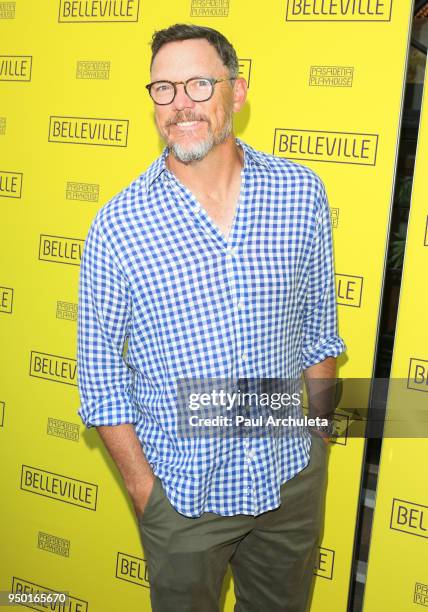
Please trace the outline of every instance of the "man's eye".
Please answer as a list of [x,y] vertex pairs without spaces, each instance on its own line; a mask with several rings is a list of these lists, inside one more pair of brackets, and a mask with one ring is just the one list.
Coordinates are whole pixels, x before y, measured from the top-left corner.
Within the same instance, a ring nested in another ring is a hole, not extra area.
[[211,82],[206,79],[196,79],[189,81],[189,86],[192,88],[199,89],[203,89],[208,88],[212,85],[209,83]]
[[166,83],[160,83],[155,86],[155,91],[158,92],[164,92],[169,90],[170,88],[171,90],[171,85]]

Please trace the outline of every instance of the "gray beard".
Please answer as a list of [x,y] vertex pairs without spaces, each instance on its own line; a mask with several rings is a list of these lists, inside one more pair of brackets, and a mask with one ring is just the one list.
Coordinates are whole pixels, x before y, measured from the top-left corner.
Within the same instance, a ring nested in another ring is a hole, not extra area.
[[189,148],[185,148],[179,144],[173,144],[168,147],[174,156],[181,162],[186,163],[202,160],[211,150],[215,146],[224,142],[232,132],[232,117],[230,116],[229,120],[219,135],[215,137],[211,134],[203,141],[196,144]]

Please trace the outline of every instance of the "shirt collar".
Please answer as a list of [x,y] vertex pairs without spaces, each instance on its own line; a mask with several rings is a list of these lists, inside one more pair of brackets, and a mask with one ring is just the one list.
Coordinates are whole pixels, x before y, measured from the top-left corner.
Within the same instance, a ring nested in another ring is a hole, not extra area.
[[[163,173],[168,171],[165,163],[167,155],[169,154],[167,146],[166,146],[161,154],[148,168],[144,175],[146,190],[149,191],[152,185]],[[267,156],[261,152],[258,151],[237,137],[236,136],[236,141],[242,148],[244,152],[244,170],[248,170],[253,163],[269,168],[270,166]]]

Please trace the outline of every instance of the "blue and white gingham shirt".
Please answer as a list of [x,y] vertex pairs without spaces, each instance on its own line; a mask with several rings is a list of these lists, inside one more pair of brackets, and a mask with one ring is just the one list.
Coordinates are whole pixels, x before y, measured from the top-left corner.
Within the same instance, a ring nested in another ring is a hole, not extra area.
[[81,404],[78,413],[87,427],[133,423],[147,459],[175,510],[192,518],[209,511],[224,515],[257,515],[280,506],[280,486],[308,464],[311,441],[310,435],[245,438],[197,437],[190,441],[177,436],[176,406],[177,380],[193,378],[299,378],[302,370],[329,357],[341,354],[346,348],[337,331],[334,272],[329,207],[323,183],[316,173],[303,165],[262,153],[236,138],[244,153],[240,198],[228,240],[191,193],[165,166],[168,149],[141,175],[99,210],[87,235],[80,270],[78,325],[78,381]]

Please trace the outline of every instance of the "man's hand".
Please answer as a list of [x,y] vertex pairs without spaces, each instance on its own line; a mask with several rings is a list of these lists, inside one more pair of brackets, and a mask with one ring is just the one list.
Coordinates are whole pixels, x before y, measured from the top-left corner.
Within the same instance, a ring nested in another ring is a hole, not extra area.
[[316,430],[309,428],[310,431],[313,436],[317,436],[323,439],[323,442],[328,446],[330,445],[331,441],[330,435],[328,433],[319,431],[320,430]]
[[[317,417],[325,419],[331,419],[335,409],[336,358],[332,357],[327,357],[326,359],[308,368],[303,371],[304,378],[308,396],[308,409],[309,417],[313,418]],[[321,431],[315,427],[316,434],[322,437],[325,444],[329,445],[331,432],[325,431]]]
[[319,435],[321,436],[325,444],[327,444],[329,446],[331,442],[330,438],[328,434],[320,433]]
[[155,479],[153,471],[146,459],[140,441],[136,434],[134,424],[121,424],[114,426],[98,426],[97,429],[107,449],[120,471],[126,488],[130,496],[137,514],[141,516],[144,512],[148,500],[152,491]]
[[153,489],[155,481],[155,476],[152,472],[151,476],[147,475],[143,482],[139,483],[136,487],[131,488],[131,487],[128,488],[128,492],[130,496],[133,503],[135,512],[138,517],[142,517]]

